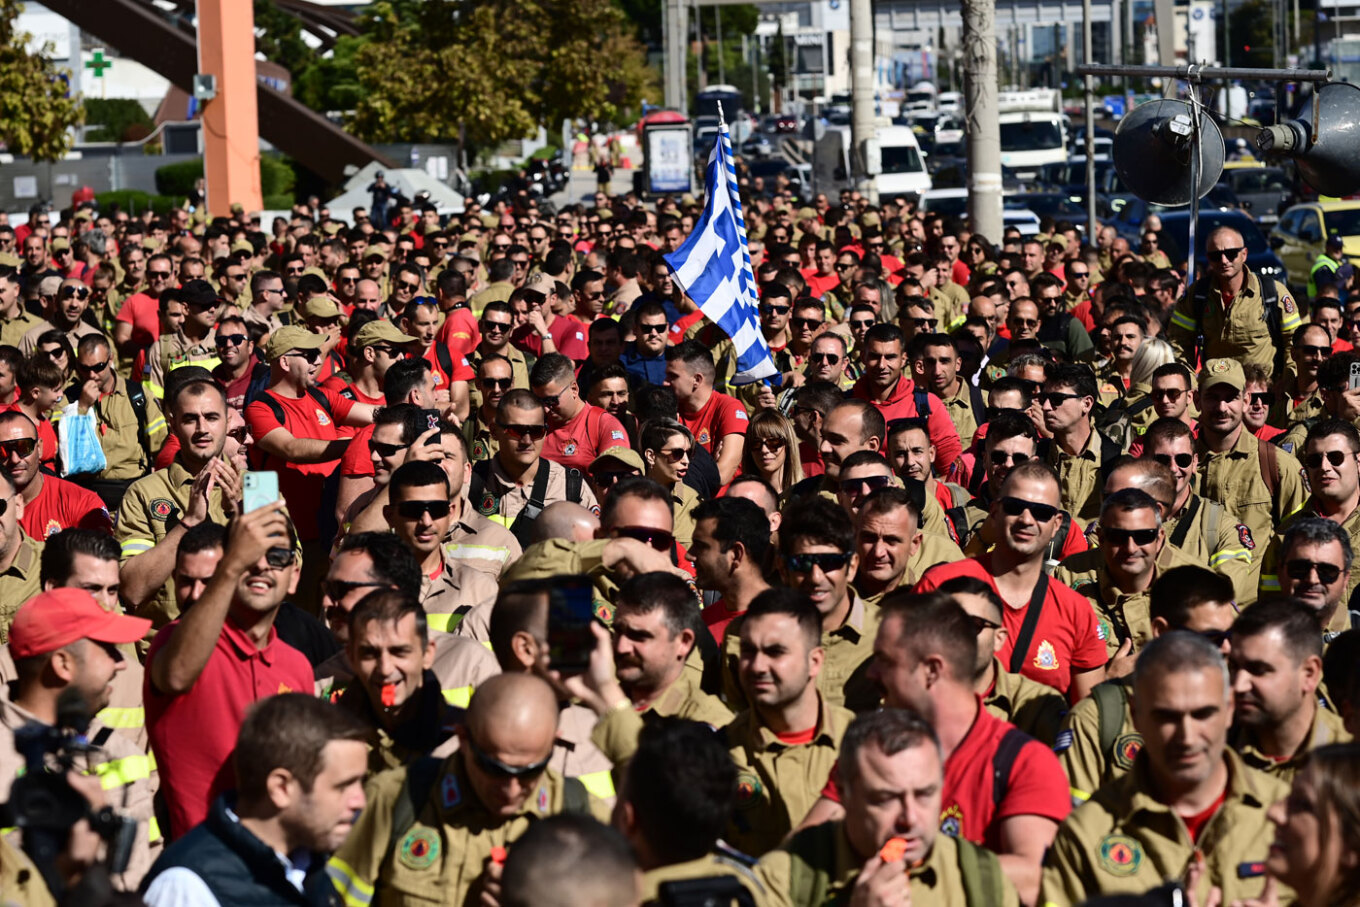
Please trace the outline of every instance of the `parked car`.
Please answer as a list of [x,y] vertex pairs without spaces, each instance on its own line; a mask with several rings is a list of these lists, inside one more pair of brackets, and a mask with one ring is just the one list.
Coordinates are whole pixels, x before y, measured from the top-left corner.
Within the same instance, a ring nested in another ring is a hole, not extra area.
[[1247,211],[1260,223],[1273,223],[1279,221],[1279,215],[1293,200],[1292,182],[1289,175],[1283,168],[1242,162],[1226,164],[1220,181],[1232,190]]
[[1298,289],[1304,288],[1313,265],[1324,250],[1325,240],[1333,232],[1343,237],[1343,252],[1353,264],[1360,265],[1360,201],[1336,201],[1308,203],[1294,206],[1284,212],[1270,235],[1270,243],[1284,263],[1291,278],[1290,285]]
[[760,132],[755,132],[740,145],[740,150],[742,154],[758,158],[766,158],[776,153],[776,146],[770,136]]

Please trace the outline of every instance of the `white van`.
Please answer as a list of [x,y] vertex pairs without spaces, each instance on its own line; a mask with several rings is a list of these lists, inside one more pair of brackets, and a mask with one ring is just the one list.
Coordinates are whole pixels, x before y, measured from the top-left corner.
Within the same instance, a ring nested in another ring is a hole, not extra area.
[[1061,110],[1061,96],[1054,89],[1032,89],[1027,91],[999,92],[998,99],[1001,151],[1001,163],[1023,181],[1037,181],[1040,169],[1047,164],[1064,162],[1068,160],[1066,119]]
[[[914,132],[910,127],[886,125],[881,120],[875,133],[879,161],[877,187],[880,194],[920,193],[932,189],[932,182]],[[847,126],[827,126],[824,134],[813,147],[814,192],[831,193],[854,187],[853,179],[851,129]]]

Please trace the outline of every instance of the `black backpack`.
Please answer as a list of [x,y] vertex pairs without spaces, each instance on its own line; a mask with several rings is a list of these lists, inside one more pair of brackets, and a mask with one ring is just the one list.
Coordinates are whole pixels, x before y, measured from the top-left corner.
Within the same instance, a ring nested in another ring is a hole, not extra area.
[[[546,493],[550,470],[547,460],[540,460],[540,466],[530,491],[530,499],[508,528],[524,549],[531,544],[530,535],[532,525],[546,506]],[[474,464],[469,490],[469,498],[482,513],[486,509],[479,504],[490,496],[498,508],[499,501],[488,489],[490,481],[492,460],[488,459]],[[579,501],[584,478],[580,470],[566,466],[566,501]]]

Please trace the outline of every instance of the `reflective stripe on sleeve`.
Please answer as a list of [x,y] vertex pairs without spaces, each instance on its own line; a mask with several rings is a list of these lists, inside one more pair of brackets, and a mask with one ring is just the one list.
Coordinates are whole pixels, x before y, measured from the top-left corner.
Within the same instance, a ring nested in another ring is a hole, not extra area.
[[463,618],[464,614],[430,613],[427,616],[427,623],[430,629],[440,632],[450,633],[454,631]]
[[1233,549],[1225,549],[1213,555],[1210,560],[1209,565],[1212,569],[1231,560],[1241,559],[1250,564],[1252,560],[1251,552],[1244,548],[1235,548]]
[[327,864],[326,870],[334,886],[347,907],[368,907],[372,902],[374,890],[372,886],[363,881],[348,864],[336,857],[332,857]]
[[1086,802],[1091,797],[1090,793],[1084,791],[1070,786],[1069,791],[1072,801],[1074,807]]
[[1198,325],[1196,321],[1178,310],[1173,310],[1171,317],[1171,323],[1176,326],[1191,331],[1197,330]]
[[581,775],[577,778],[591,795],[599,799],[606,799],[614,797],[616,793],[610,771],[600,771]]
[[149,758],[144,755],[133,755],[101,764],[94,769],[94,774],[99,777],[102,789],[108,790],[128,785],[150,777],[152,768]]
[[145,724],[145,712],[143,708],[123,708],[109,707],[102,710],[96,715],[96,719],[107,727],[125,729],[142,728]]
[[124,557],[134,556],[149,550],[154,547],[155,543],[153,540],[134,538],[124,541],[121,545],[121,555]]
[[466,709],[469,705],[474,688],[471,686],[443,689],[442,694],[447,703],[453,706]]
[[468,545],[457,543],[449,543],[444,545],[444,552],[447,557],[462,559],[482,559],[494,561],[503,564],[508,560],[509,552],[507,548],[492,546]]
[[1278,575],[1270,575],[1262,574],[1260,580],[1260,590],[1268,592],[1277,592],[1281,591],[1281,583]]

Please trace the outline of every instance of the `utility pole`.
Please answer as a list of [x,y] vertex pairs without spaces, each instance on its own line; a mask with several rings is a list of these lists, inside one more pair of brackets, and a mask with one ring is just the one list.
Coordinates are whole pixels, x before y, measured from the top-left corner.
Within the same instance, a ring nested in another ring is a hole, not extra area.
[[964,76],[964,108],[967,119],[967,153],[969,180],[969,212],[978,233],[999,245],[1003,234],[1002,191],[994,0],[962,0],[962,45]]
[[872,0],[852,0],[850,7],[852,102],[851,133],[853,148],[852,159],[857,160],[862,192],[872,205],[878,203],[875,174],[870,172],[868,146],[875,136],[874,62]]
[[[1085,236],[1088,242],[1093,242],[1097,234],[1096,203],[1096,182],[1094,154],[1094,77],[1088,73],[1083,76],[1084,89],[1086,177],[1088,222]],[[1088,66],[1094,62],[1093,47],[1092,0],[1083,0],[1083,63]]]
[[665,51],[665,71],[664,102],[666,107],[688,114],[686,99],[686,73],[688,24],[687,10],[684,0],[666,0],[663,21],[664,28],[663,43]]

